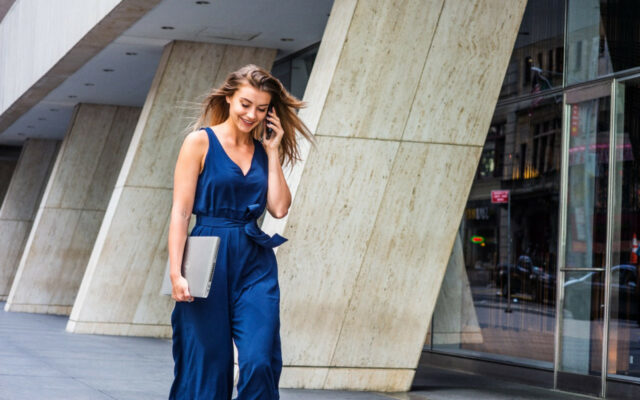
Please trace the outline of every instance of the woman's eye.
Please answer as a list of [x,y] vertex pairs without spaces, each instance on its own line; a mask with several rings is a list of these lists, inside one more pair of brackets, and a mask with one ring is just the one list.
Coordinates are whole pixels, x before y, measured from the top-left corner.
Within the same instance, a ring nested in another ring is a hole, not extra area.
[[260,112],[265,112],[268,110],[264,109],[259,109]]
[[247,104],[242,104],[241,103],[242,107],[247,108],[250,106]]

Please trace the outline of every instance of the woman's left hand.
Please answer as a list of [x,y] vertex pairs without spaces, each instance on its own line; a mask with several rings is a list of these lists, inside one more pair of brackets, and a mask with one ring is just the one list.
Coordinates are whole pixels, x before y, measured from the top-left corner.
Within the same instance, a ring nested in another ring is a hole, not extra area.
[[[280,144],[280,142],[284,134],[284,131],[281,125],[280,120],[277,115],[274,107],[267,115],[265,118],[266,121],[265,126],[265,130],[263,133],[263,139],[262,143],[266,150],[278,151]],[[267,139],[266,134],[266,127],[273,129],[270,139]]]

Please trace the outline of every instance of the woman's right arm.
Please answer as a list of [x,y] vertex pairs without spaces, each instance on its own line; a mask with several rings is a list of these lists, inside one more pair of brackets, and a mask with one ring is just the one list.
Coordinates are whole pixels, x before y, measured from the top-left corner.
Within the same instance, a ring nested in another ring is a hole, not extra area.
[[192,212],[197,182],[208,147],[208,139],[205,131],[196,131],[187,135],[181,148],[176,165],[174,174],[173,201],[171,213],[168,240],[168,246],[170,266],[170,276],[172,284],[172,298],[178,301],[192,301],[193,297],[189,293],[187,280],[181,274],[182,257],[187,236],[188,227]]

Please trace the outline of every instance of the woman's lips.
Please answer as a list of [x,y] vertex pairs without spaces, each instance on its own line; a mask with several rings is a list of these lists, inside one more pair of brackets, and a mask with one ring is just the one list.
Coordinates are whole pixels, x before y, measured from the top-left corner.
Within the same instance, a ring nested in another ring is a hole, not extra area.
[[244,123],[249,126],[253,125],[253,122],[249,122],[242,118],[239,119]]

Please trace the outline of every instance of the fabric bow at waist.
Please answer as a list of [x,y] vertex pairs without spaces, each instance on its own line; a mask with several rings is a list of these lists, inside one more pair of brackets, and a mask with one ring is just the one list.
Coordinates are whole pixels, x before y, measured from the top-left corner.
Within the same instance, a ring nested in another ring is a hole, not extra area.
[[278,234],[270,236],[260,229],[257,224],[257,219],[259,216],[259,204],[253,204],[248,206],[244,216],[240,218],[217,217],[201,215],[197,215],[196,225],[206,226],[220,228],[224,228],[243,227],[246,234],[257,244],[264,247],[273,248],[278,246],[287,241],[287,239]]

